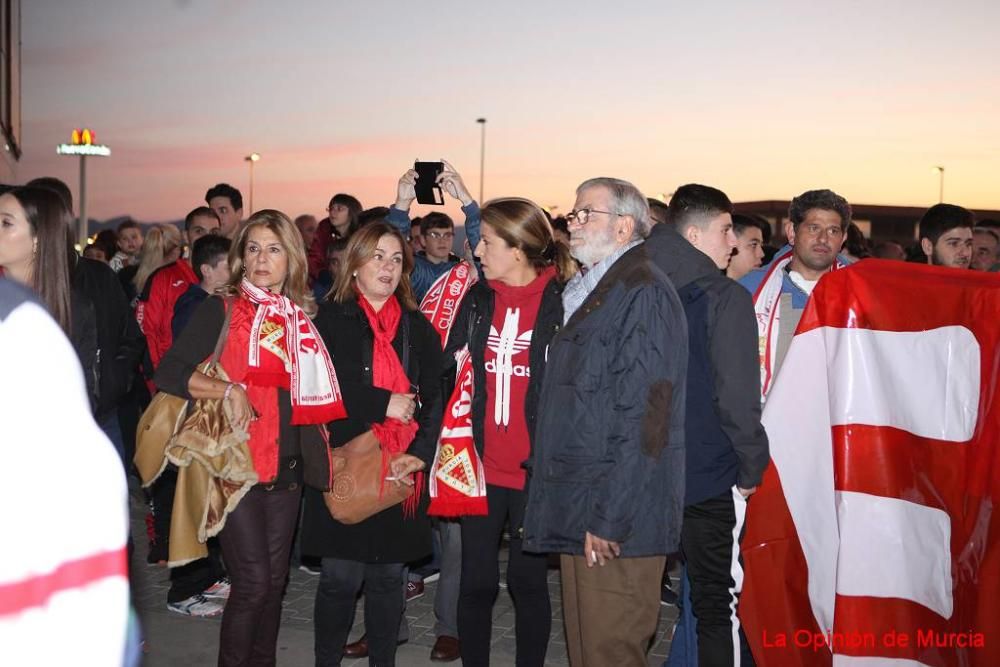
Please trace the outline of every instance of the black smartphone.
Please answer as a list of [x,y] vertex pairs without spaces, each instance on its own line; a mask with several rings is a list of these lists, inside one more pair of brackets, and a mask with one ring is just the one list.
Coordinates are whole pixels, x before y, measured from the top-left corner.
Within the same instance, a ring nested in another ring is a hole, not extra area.
[[444,166],[442,162],[427,162],[415,161],[414,168],[418,175],[415,187],[417,202],[426,205],[444,205],[443,192],[437,184],[437,178],[443,172]]

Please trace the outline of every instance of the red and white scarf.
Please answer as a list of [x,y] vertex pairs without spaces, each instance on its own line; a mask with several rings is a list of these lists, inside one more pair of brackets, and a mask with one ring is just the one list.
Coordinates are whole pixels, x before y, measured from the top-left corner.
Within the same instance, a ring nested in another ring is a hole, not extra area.
[[[434,461],[430,474],[429,487],[431,500],[427,514],[448,517],[471,515],[484,515],[488,513],[484,467],[475,447],[472,426],[473,369],[467,344],[456,354],[457,375],[455,388],[446,406]],[[446,342],[461,302],[477,279],[477,272],[467,262],[461,262],[434,283],[421,304],[421,310]]]
[[[754,308],[758,326],[758,344],[760,359],[760,370],[761,402],[764,403],[774,378],[780,327],[780,299],[786,267],[793,259],[793,248],[786,246],[776,254],[768,266],[766,274],[753,295]],[[846,263],[839,255],[833,265],[832,270],[842,268]]]
[[[413,393],[411,383],[393,346],[403,312],[395,295],[390,296],[377,313],[371,304],[360,292],[356,292],[357,303],[365,314],[373,334],[372,381],[374,386],[396,393]],[[382,454],[380,495],[384,489],[385,480],[390,474],[389,464],[394,456],[406,452],[418,431],[418,423],[416,419],[406,422],[387,416],[382,423],[372,423],[372,430],[380,444]],[[414,492],[403,503],[404,516],[413,517],[422,494],[423,472],[414,473]]]
[[255,286],[244,278],[240,285],[240,291],[245,298],[258,305],[251,327],[249,338],[248,369],[250,373],[261,367],[261,327],[269,320],[282,324],[286,338],[287,364],[290,377],[289,391],[292,405],[292,425],[320,424],[346,417],[346,411],[332,361],[322,340],[312,321],[300,307],[286,297]]
[[441,336],[443,345],[445,345],[452,325],[461,303],[470,288],[477,280],[477,271],[467,262],[462,260],[435,281],[425,295],[420,305],[420,309]]

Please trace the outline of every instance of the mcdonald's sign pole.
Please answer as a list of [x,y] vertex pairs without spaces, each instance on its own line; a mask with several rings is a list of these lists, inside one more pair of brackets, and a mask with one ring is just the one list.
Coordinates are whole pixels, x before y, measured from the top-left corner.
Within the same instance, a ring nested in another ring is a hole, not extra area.
[[249,185],[249,212],[251,215],[254,211],[254,206],[253,202],[254,196],[254,167],[256,162],[259,161],[261,156],[258,153],[254,152],[244,158],[245,161],[249,163],[249,174],[250,178]]
[[111,148],[96,143],[96,133],[89,129],[74,129],[71,135],[71,143],[57,145],[57,154],[64,155],[77,155],[80,159],[79,217],[78,228],[78,240],[81,250],[86,247],[88,238],[86,185],[86,160],[87,156],[106,157],[111,155]]

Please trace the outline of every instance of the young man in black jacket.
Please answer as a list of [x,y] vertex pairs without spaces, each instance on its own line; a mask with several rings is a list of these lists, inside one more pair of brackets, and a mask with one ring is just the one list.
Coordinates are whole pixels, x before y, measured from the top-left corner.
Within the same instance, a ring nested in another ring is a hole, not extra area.
[[749,292],[723,274],[737,242],[732,230],[732,204],[723,191],[693,183],[678,188],[670,201],[666,224],[656,226],[645,243],[651,259],[670,277],[683,303],[688,324],[689,346],[685,432],[686,464],[685,510],[681,538],[697,631],[699,665],[751,665],[741,658],[740,627],[736,611],[742,584],[742,563],[739,549],[748,498],[758,486],[769,459],[767,438],[760,421],[759,374],[756,320]]

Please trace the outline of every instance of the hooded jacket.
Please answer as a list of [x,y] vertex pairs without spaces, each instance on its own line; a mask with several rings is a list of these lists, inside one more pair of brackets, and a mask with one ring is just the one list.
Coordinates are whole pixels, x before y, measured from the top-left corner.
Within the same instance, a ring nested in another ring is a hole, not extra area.
[[686,459],[686,482],[685,505],[692,505],[724,493],[734,485],[747,489],[757,486],[769,461],[768,439],[761,424],[760,379],[756,321],[751,296],[739,284],[723,275],[710,258],[693,246],[669,225],[655,225],[645,243],[647,251],[657,266],[666,273],[677,290],[687,319],[689,348],[685,431]]

